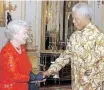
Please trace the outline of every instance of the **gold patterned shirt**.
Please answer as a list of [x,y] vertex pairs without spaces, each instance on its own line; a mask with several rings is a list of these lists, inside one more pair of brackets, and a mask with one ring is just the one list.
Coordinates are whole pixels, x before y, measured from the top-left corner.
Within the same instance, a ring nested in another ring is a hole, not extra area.
[[94,24],[90,23],[84,28],[84,29],[80,31],[76,30],[71,36],[68,43],[67,44],[66,50],[56,59],[54,64],[53,64],[49,67],[48,72],[51,74],[60,70],[67,64],[71,61],[71,66],[72,90],[103,90],[102,87],[102,83],[104,80],[104,48],[104,35]]

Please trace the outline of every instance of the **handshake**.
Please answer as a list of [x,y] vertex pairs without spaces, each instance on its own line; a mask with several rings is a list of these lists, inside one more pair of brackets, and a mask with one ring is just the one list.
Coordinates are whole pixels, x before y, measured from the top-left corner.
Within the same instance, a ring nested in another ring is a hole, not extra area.
[[39,88],[37,84],[39,82],[43,82],[47,80],[45,79],[49,76],[48,75],[47,71],[43,72],[41,72],[37,74],[35,74],[32,72],[30,72],[30,76],[29,85],[29,90],[39,90]]
[[45,72],[40,72],[37,74],[32,73],[34,72],[30,72],[30,78],[29,83],[34,83],[38,81],[42,82],[43,80],[43,82],[46,81],[47,77],[48,77]]

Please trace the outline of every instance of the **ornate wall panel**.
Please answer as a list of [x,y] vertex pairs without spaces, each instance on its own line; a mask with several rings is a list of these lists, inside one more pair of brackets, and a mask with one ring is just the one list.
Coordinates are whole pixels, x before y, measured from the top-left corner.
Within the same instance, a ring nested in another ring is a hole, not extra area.
[[0,27],[4,27],[5,25],[5,14],[4,1],[2,0],[0,2]]
[[61,29],[59,29],[60,23],[60,2],[58,1],[44,1],[46,2],[42,2],[42,18],[41,23],[42,21],[41,26],[42,24],[41,31],[41,51],[44,52],[45,50],[45,49],[49,51],[51,50],[55,52],[55,50],[56,52],[58,47],[57,44],[59,41],[60,34],[59,30]]
[[67,38],[70,37],[70,36],[74,30],[74,28],[71,15],[70,16],[71,8],[74,4],[78,2],[79,1],[60,1],[62,2],[58,1],[45,1],[43,2],[42,3],[42,15],[41,26],[42,24],[41,31],[41,52],[61,52],[65,49],[67,41]]

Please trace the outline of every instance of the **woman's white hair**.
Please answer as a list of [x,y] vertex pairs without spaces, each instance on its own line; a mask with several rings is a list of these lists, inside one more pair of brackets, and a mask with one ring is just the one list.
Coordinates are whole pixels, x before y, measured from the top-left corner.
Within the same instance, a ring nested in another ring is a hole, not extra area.
[[13,39],[13,35],[17,33],[21,30],[23,29],[21,28],[26,28],[27,31],[28,29],[28,25],[25,21],[21,20],[13,20],[15,21],[11,21],[8,25],[7,28],[4,33],[5,33],[5,35],[9,40]]
[[93,12],[91,7],[86,3],[80,2],[81,3],[77,3],[77,4],[73,6],[72,11],[73,12],[78,12],[91,20],[93,15]]

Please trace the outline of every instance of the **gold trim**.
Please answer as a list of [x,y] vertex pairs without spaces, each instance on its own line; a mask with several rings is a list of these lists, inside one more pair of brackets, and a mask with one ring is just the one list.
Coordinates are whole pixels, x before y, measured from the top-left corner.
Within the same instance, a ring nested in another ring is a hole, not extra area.
[[41,15],[41,45],[40,43],[41,47],[40,45],[41,51],[45,51],[45,27],[46,23],[46,19],[45,15],[46,17],[45,13],[46,9],[46,5],[47,1],[46,2],[42,1],[42,6],[41,10],[42,14]]
[[5,6],[4,1],[0,1],[0,27],[4,27],[5,25]]

